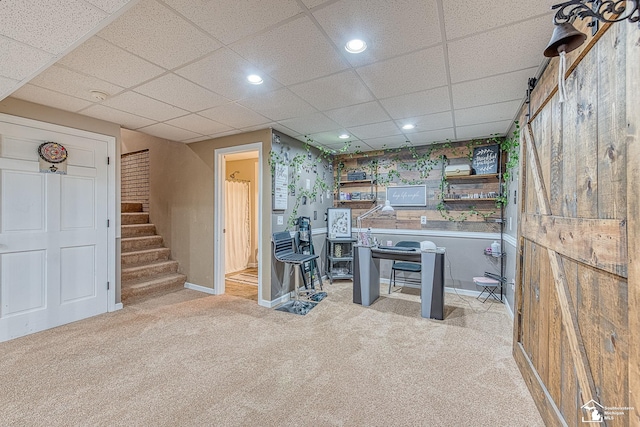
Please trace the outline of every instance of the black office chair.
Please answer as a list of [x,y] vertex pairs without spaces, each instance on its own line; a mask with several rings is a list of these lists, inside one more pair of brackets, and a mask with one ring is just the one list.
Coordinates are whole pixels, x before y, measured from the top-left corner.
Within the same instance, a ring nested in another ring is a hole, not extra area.
[[[392,266],[390,279],[389,284],[389,290],[388,292],[390,295],[392,286],[395,286],[395,281],[396,271],[414,272],[418,273],[421,272],[421,263],[410,262],[402,261],[394,261]],[[394,246],[401,247],[415,248],[419,249],[421,247],[420,242],[410,241],[400,241]]]

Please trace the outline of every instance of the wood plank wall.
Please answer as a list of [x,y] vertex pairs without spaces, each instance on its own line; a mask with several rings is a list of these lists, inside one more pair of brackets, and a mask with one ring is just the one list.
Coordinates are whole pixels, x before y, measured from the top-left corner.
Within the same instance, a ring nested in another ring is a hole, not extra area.
[[[440,185],[442,177],[442,162],[438,161],[425,179],[418,170],[406,171],[401,164],[414,165],[416,161],[412,152],[407,149],[392,149],[337,156],[334,161],[334,171],[341,171],[340,182],[346,182],[348,172],[359,171],[367,173],[367,179],[373,174],[381,178],[374,187],[376,201],[348,202],[341,202],[336,195],[334,203],[335,207],[347,207],[352,209],[353,223],[355,227],[355,218],[378,204],[384,203],[386,195],[385,178],[392,169],[400,173],[402,180],[427,186],[427,207],[396,207],[393,215],[375,214],[364,220],[363,227],[387,229],[415,229],[498,233],[501,227],[495,220],[500,217],[500,210],[493,201],[462,200],[448,203],[449,215],[456,218],[463,212],[468,212],[471,205],[484,214],[494,213],[487,219],[477,215],[469,215],[464,221],[456,222],[442,216],[437,207],[440,200]],[[473,179],[461,181],[449,180],[449,187],[452,192],[465,193],[499,192],[499,182],[496,178],[491,180]],[[438,160],[444,154],[450,164],[470,163],[466,157],[469,150],[467,146],[471,141],[451,143],[451,148],[438,149],[431,152],[430,158]],[[356,186],[346,185],[336,191],[347,191],[369,192],[371,187],[367,184]],[[419,158],[429,151],[429,146],[416,147],[416,154]],[[388,186],[407,185],[396,177]],[[427,225],[421,225],[420,216],[427,216]],[[341,162],[344,166],[339,168]]]
[[568,98],[562,105],[557,98],[557,63],[554,59],[545,71],[532,95],[532,117],[523,130],[523,165],[521,187],[521,212],[514,334],[514,356],[547,425],[582,426],[582,418],[589,415],[580,407],[592,399],[607,408],[635,408],[604,419],[607,426],[640,426],[640,314],[640,264],[637,257],[640,252],[639,193],[640,129],[640,29],[638,25],[625,22],[605,26],[578,51],[572,54],[566,82]]

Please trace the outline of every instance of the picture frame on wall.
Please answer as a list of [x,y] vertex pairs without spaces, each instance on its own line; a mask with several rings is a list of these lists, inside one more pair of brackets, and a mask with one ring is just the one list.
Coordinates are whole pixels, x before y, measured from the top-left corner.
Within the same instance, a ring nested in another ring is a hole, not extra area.
[[330,238],[351,237],[351,208],[327,208],[327,232]]

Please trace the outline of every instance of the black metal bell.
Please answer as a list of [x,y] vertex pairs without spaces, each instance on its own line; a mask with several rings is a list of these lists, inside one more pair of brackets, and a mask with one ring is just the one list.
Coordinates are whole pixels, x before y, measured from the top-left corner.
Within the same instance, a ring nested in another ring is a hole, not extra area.
[[544,56],[549,57],[559,56],[561,51],[570,52],[574,50],[584,43],[587,37],[587,36],[579,31],[571,24],[567,22],[567,23],[556,24],[552,37],[547,47],[544,52]]

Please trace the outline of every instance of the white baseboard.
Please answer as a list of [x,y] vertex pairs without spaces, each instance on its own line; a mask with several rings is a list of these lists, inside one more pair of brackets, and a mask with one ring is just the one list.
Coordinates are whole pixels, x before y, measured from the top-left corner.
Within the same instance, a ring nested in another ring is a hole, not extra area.
[[[453,294],[464,295],[470,297],[477,297],[480,295],[480,291],[475,291],[471,289],[467,289],[453,288],[445,285],[444,290],[446,293]],[[400,286],[407,288],[420,289],[420,285],[416,283],[407,283],[399,280],[395,280],[399,287]],[[380,282],[387,285],[389,284],[389,279],[382,279],[381,277]]]
[[117,303],[113,306],[113,310],[110,311],[115,311],[123,309],[123,303],[121,302],[122,303]]
[[261,300],[260,303],[261,306],[269,308],[272,308],[288,301],[291,300],[293,292],[290,292],[280,297],[270,301],[265,300]]
[[186,281],[184,287],[188,289],[205,293],[215,295],[214,289],[194,284],[187,282]]
[[507,309],[508,313],[513,321],[514,318],[514,314],[512,309],[511,306],[510,306],[507,298],[505,294],[504,299],[504,303]]

